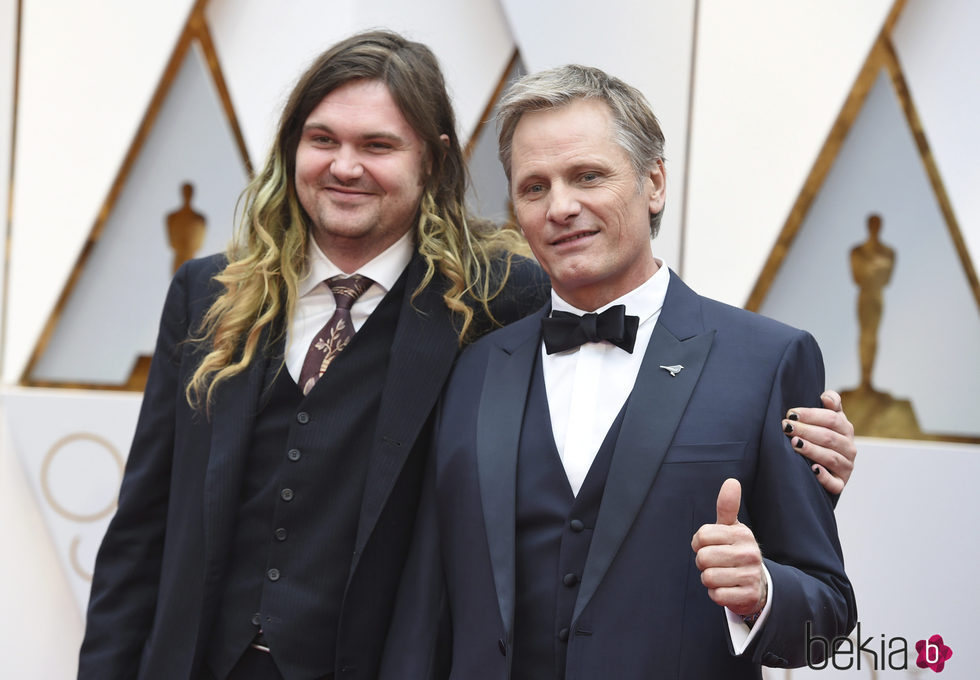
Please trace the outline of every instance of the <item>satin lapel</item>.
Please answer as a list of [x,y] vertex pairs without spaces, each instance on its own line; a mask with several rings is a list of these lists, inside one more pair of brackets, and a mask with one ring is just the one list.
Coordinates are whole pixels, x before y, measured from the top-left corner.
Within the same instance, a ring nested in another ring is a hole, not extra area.
[[[211,438],[205,483],[204,508],[206,576],[209,580],[221,577],[233,535],[243,472],[247,460],[249,441],[258,410],[261,391],[278,364],[273,365],[267,353],[260,352],[248,369],[219,386],[212,413]],[[281,358],[283,343],[281,339],[273,350],[274,355]],[[269,333],[267,328],[258,347],[265,347]]]
[[[673,274],[664,307],[650,341],[628,404],[610,468],[572,620],[580,616],[602,581],[648,495],[706,361],[714,338],[714,331],[702,332],[699,318],[697,296]],[[674,376],[660,366],[682,365],[683,369]]]
[[426,270],[425,261],[417,254],[409,264],[404,296],[389,358],[389,367],[383,390],[376,431],[370,455],[355,547],[356,552],[351,567],[353,573],[406,460],[431,413],[452,367],[458,350],[458,337],[437,285],[431,284],[412,300],[412,296]]
[[494,580],[502,620],[508,640],[512,634],[515,600],[516,556],[516,477],[519,442],[530,381],[540,344],[540,318],[545,314],[544,309],[522,322],[528,331],[508,344],[496,346],[490,349],[478,412],[476,450],[481,499]]

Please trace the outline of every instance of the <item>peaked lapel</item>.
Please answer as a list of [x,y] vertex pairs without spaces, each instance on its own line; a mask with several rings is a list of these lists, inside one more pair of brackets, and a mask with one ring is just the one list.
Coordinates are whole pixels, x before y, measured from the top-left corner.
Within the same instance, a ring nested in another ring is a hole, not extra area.
[[450,372],[459,348],[457,335],[450,312],[443,301],[438,277],[413,299],[413,295],[427,270],[425,260],[416,253],[408,266],[405,291],[389,358],[389,367],[383,390],[374,440],[371,448],[351,570],[352,575],[403,466],[432,411]]
[[[654,330],[629,400],[611,464],[573,615],[573,621],[579,617],[597,590],[648,495],[709,354],[714,337],[714,330],[705,331],[700,316],[700,298],[672,272],[663,308]],[[659,366],[678,365],[685,367],[674,376]]]
[[265,351],[271,331],[268,327],[263,331],[258,346],[260,350],[247,370],[234,376],[220,386],[211,417],[211,436],[204,490],[204,525],[206,578],[210,581],[221,577],[230,552],[230,542],[233,536],[243,473],[247,459],[248,447],[263,387],[269,380],[270,374],[279,368],[279,362],[271,362],[270,355],[281,358],[284,338],[280,338],[271,349]]
[[479,406],[477,425],[476,454],[484,521],[500,613],[508,641],[512,635],[516,589],[516,478],[519,441],[530,382],[540,344],[540,319],[550,311],[550,304],[510,328],[516,335],[490,348]]

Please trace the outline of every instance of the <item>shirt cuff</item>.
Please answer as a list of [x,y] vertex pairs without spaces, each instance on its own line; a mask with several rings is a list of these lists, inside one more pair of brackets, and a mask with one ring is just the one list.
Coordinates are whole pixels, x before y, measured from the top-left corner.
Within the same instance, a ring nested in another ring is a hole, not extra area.
[[769,614],[774,595],[773,585],[769,571],[763,563],[763,570],[767,581],[768,591],[767,601],[755,623],[750,627],[744,621],[742,616],[734,613],[726,607],[725,612],[727,619],[729,632],[735,656],[740,656],[754,639],[762,628]]

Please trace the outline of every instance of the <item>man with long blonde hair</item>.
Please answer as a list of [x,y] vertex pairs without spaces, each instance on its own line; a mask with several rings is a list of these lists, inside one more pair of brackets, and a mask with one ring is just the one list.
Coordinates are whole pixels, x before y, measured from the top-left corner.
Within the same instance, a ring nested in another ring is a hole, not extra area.
[[[372,31],[343,40],[319,57],[299,80],[285,106],[272,151],[244,194],[239,237],[226,255],[191,261],[177,272],[165,305],[159,337],[116,514],[99,551],[80,662],[79,678],[374,678],[413,527],[433,423],[433,407],[461,347],[492,328],[521,318],[547,300],[547,280],[534,262],[513,254],[523,244],[517,231],[497,229],[468,217],[464,204],[466,173],[452,108],[438,64],[429,48],[388,31]],[[802,425],[829,437],[849,467],[853,436],[805,410]]]

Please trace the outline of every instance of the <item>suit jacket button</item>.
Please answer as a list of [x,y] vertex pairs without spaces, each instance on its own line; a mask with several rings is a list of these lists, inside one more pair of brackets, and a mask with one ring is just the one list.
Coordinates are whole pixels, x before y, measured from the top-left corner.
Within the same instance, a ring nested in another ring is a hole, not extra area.
[[506,645],[503,639],[498,639],[498,648],[500,652],[503,656],[506,656]]
[[564,575],[562,580],[563,584],[568,587],[572,587],[578,583],[578,577],[573,573],[568,573]]
[[280,495],[283,501],[288,502],[292,500],[294,496],[294,492],[289,488],[285,488],[281,490]]
[[569,524],[572,531],[578,533],[584,530],[584,524],[581,520],[577,519],[572,519]]
[[261,624],[261,617],[260,613],[256,613],[254,614],[253,614],[250,620],[252,625],[255,626],[260,626]]
[[272,568],[267,571],[267,576],[269,580],[274,582],[280,580],[280,574],[279,570],[275,568]]
[[284,528],[277,528],[275,531],[275,538],[279,541],[285,541],[287,537],[287,530]]
[[563,628],[558,632],[558,637],[560,641],[565,642],[568,640],[570,632],[568,628]]
[[310,417],[308,413],[304,411],[300,411],[296,416],[297,420],[300,424],[306,424],[310,421]]
[[299,460],[301,458],[301,454],[300,450],[294,448],[287,451],[287,456],[289,460],[294,462]]

